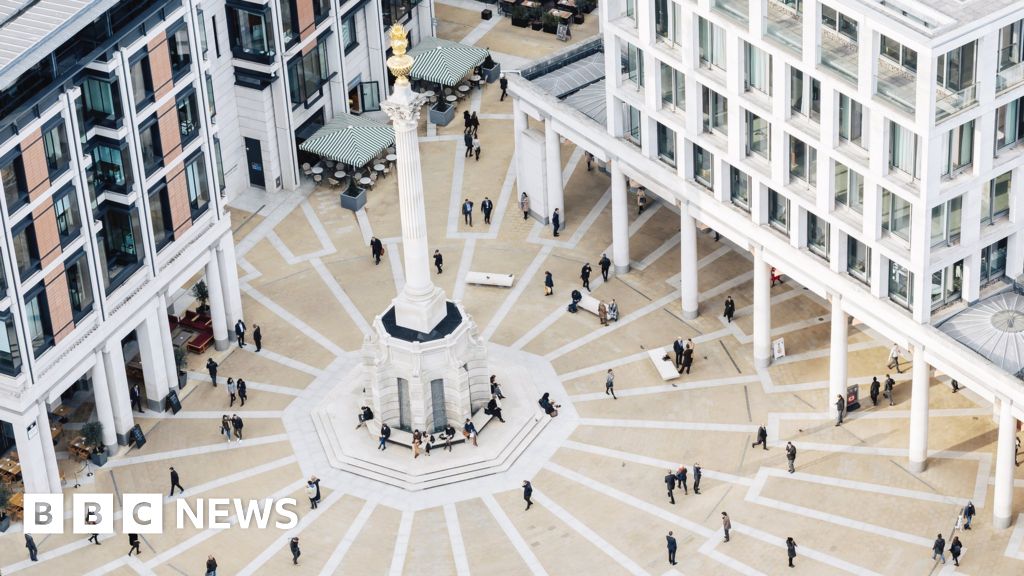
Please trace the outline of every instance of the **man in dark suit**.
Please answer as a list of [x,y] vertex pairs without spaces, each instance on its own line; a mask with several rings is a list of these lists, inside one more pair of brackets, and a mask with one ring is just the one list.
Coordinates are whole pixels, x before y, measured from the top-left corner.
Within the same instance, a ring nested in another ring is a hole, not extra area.
[[473,151],[473,137],[472,132],[467,125],[467,129],[464,134],[465,154],[467,158],[471,156]]
[[553,230],[553,236],[558,238],[559,234],[558,232],[561,225],[561,218],[560,213],[558,208],[555,208],[551,218]]
[[700,482],[702,474],[700,465],[696,462],[693,466],[693,470],[694,486],[695,494],[700,494],[699,487]]
[[667,494],[670,500],[670,503],[674,505],[675,504],[674,495],[675,482],[676,480],[675,475],[670,469],[667,475],[663,478],[666,485],[667,490]]
[[684,342],[680,335],[673,344],[673,350],[675,354],[675,362],[677,369],[681,368],[682,364],[684,347]]
[[881,385],[877,378],[878,377],[873,377],[870,386],[870,396],[873,403],[873,406],[877,406],[877,401],[879,396]]
[[611,261],[606,254],[602,254],[599,264],[603,280],[607,283],[609,275],[609,270],[611,265]]
[[481,205],[481,209],[484,215],[484,220],[485,224],[490,224],[491,213],[493,209],[493,202],[488,198],[490,197],[485,197]]
[[140,413],[144,413],[141,400],[141,393],[139,385],[136,383],[131,386],[130,392],[130,398],[133,408],[137,408]]
[[30,559],[33,563],[34,562],[38,561],[37,555],[38,551],[37,547],[32,536],[28,534],[25,534],[25,545],[29,553]]
[[751,446],[754,447],[761,444],[764,450],[768,450],[767,445],[767,433],[766,428],[763,424],[758,428],[757,435],[757,441]]
[[532,485],[529,481],[523,480],[523,497],[526,502],[526,509],[524,510],[529,510],[532,505],[532,501],[531,499],[533,490]]
[[[462,211],[464,218],[464,222],[468,225],[472,227],[472,220],[473,202],[466,198],[462,206]],[[472,145],[470,142],[470,146]]]
[[376,237],[371,237],[370,244],[372,257],[374,257],[375,265],[379,265],[382,256],[384,252],[384,249],[381,241]]
[[673,535],[673,531],[669,531],[668,535],[666,537],[669,563],[672,565],[677,565],[675,559],[677,548],[677,542]]
[[239,346],[239,347],[244,348],[245,346],[245,340],[244,340],[246,329],[246,325],[241,319],[237,319],[234,329]]
[[590,276],[592,271],[592,267],[590,265],[588,261],[581,269],[581,273],[580,277],[582,281],[582,286],[590,292]]
[[179,489],[182,494],[184,492],[184,488],[180,484],[179,480],[179,476],[176,470],[172,467],[170,467],[170,476],[171,488],[169,496],[173,496],[175,488]]
[[688,495],[687,478],[687,470],[684,466],[680,466],[676,472],[677,486],[682,488],[684,490],[684,494]]
[[252,335],[253,341],[256,347],[256,352],[260,352],[262,345],[262,338],[261,329],[258,324],[254,324],[254,330]]
[[210,376],[213,386],[216,387],[217,385],[217,373],[219,364],[211,357],[206,364],[206,367]]

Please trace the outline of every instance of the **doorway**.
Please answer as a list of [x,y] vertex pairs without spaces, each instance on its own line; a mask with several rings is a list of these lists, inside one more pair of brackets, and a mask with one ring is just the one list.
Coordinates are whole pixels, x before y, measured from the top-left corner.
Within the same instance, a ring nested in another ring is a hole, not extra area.
[[447,422],[445,404],[444,379],[435,379],[431,381],[431,394],[432,408],[433,432],[438,432],[444,429]]
[[408,380],[401,378],[397,379],[399,402],[399,428],[407,431],[411,431],[411,411],[409,393]]
[[262,160],[261,142],[257,139],[245,137],[244,139],[249,178],[250,185],[257,187],[265,188],[265,177]]

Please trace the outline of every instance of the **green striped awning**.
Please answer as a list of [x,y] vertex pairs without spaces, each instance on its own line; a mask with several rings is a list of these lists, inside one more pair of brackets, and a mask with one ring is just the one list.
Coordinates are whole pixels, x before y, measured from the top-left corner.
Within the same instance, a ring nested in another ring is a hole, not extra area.
[[486,49],[434,37],[427,37],[408,52],[415,60],[410,74],[411,78],[437,83],[446,86],[455,86],[460,82],[477,66],[481,64],[488,54]]
[[359,116],[341,113],[300,145],[300,149],[334,161],[342,162],[355,167],[362,167],[381,152],[396,142],[393,127]]

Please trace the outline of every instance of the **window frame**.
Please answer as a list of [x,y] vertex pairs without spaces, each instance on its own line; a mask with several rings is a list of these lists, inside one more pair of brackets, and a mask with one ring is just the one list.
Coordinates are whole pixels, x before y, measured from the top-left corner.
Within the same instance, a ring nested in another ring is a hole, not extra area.
[[[83,225],[81,208],[78,204],[77,191],[73,184],[69,184],[53,194],[54,215],[61,247],[64,248],[76,239],[81,235]],[[67,208],[66,212],[71,212],[71,218],[74,222],[65,230],[61,222],[65,217],[58,210],[58,205],[62,202],[66,202]]]
[[[65,261],[65,274],[68,287],[68,294],[71,307],[73,320],[76,324],[91,312],[95,304],[95,300],[96,296],[93,292],[92,279],[92,272],[90,268],[88,256],[84,248],[77,251]],[[89,301],[87,305],[83,306],[75,304],[75,299],[72,295],[72,284],[69,271],[73,269],[78,270],[84,270],[84,275],[83,290],[89,294]]]

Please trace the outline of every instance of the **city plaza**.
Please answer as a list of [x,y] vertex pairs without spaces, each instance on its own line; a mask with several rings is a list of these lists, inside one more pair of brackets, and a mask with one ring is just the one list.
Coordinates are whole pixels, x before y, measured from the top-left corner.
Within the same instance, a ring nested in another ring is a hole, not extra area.
[[[777,574],[926,574],[1015,574],[1024,569],[1024,473],[1013,467],[1011,528],[992,526],[1001,410],[964,380],[955,394],[948,374],[921,368],[905,350],[901,374],[886,367],[892,341],[854,317],[840,316],[847,342],[836,344],[833,304],[796,281],[807,272],[776,263],[784,281],[770,286],[770,338],[784,340],[784,354],[770,359],[758,347],[755,284],[764,289],[766,266],[759,255],[689,218],[692,237],[681,229],[680,207],[656,198],[638,215],[631,188],[628,205],[615,207],[614,188],[626,185],[621,169],[597,157],[589,171],[586,149],[541,127],[548,167],[556,164],[567,226],[557,239],[538,218],[522,219],[514,156],[520,111],[492,84],[472,93],[467,107],[480,115],[481,158],[464,157],[461,123],[428,127],[424,115],[419,132],[429,249],[444,254],[444,272],[431,279],[468,312],[490,347],[515,360],[495,366],[509,396],[516,380],[547,377],[521,368],[529,363],[551,367],[544,387],[563,408],[493,473],[421,490],[332,465],[309,416],[356,362],[373,321],[403,289],[402,234],[396,176],[379,180],[357,214],[339,207],[337,191],[305,181],[295,192],[239,191],[228,204],[243,319],[262,328],[263,348],[231,346],[188,355],[188,382],[179,392],[182,411],[134,415],[148,442],[140,449],[123,448],[103,466],[86,469],[58,454],[65,499],[76,493],[165,492],[170,465],[180,472],[186,498],[297,498],[301,521],[295,530],[181,530],[143,537],[142,556],[125,557],[127,543],[121,535],[102,538],[98,547],[73,534],[38,537],[39,563],[28,562],[19,529],[0,535],[0,569],[5,574],[200,574],[209,554],[217,558],[219,574]],[[576,29],[568,47],[549,35],[523,33],[504,18],[480,21],[481,4],[456,0],[435,3],[438,36],[486,47],[511,70],[585,42],[598,31],[596,17]],[[479,436],[480,448],[463,444],[416,459],[400,444],[375,457],[408,469],[439,467],[484,447],[503,424],[491,421]],[[580,267],[592,264],[591,295],[620,305],[620,319],[604,328],[590,312],[567,313],[570,291],[580,288]],[[970,532],[956,531],[964,542],[963,569],[930,558],[935,533],[949,534],[968,499],[979,509]],[[664,382],[648,353],[681,337],[696,343],[692,373]],[[848,384],[860,384],[860,407],[835,427],[830,382],[837,348],[844,349]],[[911,419],[911,379],[927,376],[925,458],[915,459]],[[704,469],[700,495],[676,493],[676,505],[669,504],[662,479],[667,471],[696,463]],[[894,402],[871,407],[866,384],[889,373],[896,379]],[[244,441],[226,444],[217,432],[221,415],[235,413],[246,419]],[[467,284],[470,270],[516,275],[511,289]],[[223,380],[244,377],[249,389],[247,405],[229,407]],[[306,505],[305,478],[321,477],[324,498],[315,512]],[[516,409],[546,420],[531,398],[508,398],[506,416]],[[680,543],[677,567],[666,563],[665,536],[671,529]],[[381,238],[387,250],[379,266],[370,257],[369,237]],[[220,386],[212,388],[204,365],[210,356],[219,363]],[[287,542],[295,535],[303,542],[300,564],[293,568]],[[795,474],[786,473],[785,442],[798,446]],[[795,569],[786,568],[786,537],[799,543]],[[751,448],[759,424],[768,427],[768,450]],[[535,506],[525,512],[521,481],[533,482]],[[607,283],[597,270],[604,253],[616,261]],[[471,227],[458,210],[466,197],[476,203]],[[732,517],[733,537],[722,542],[720,512]],[[604,393],[605,373],[614,369],[617,400]],[[486,196],[496,204],[490,225],[478,208]],[[721,313],[727,295],[737,304],[731,324]],[[89,419],[89,401],[77,406],[70,421]],[[544,271],[554,274],[554,296],[543,295]],[[516,82],[511,95],[528,100],[525,85]],[[689,281],[696,281],[698,315],[694,309]],[[356,426],[356,410],[336,416]]]

